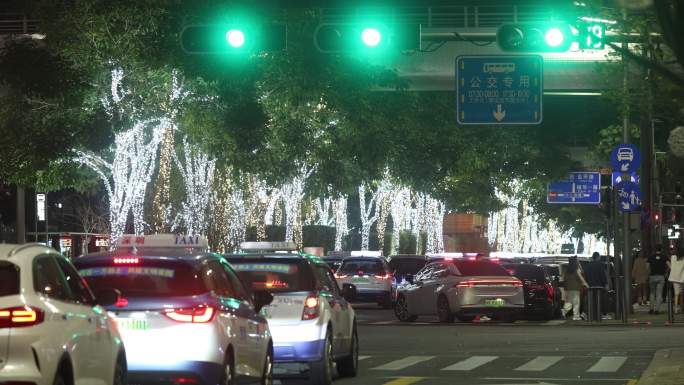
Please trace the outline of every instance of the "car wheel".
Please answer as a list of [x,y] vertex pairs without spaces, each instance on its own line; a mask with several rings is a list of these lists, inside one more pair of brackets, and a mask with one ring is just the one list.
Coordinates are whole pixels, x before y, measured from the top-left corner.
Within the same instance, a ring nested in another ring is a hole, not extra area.
[[408,314],[408,305],[406,299],[403,295],[400,295],[397,300],[394,306],[394,311],[395,315],[399,321],[404,322],[412,322],[416,320],[417,316]]
[[451,311],[448,300],[445,295],[440,295],[437,300],[437,310],[439,321],[442,323],[452,323],[454,320],[454,315]]
[[273,385],[274,381],[273,380],[273,371],[274,367],[273,362],[273,353],[272,348],[269,347],[269,349],[265,359],[261,383],[263,385]]
[[338,361],[337,362],[337,368],[338,374],[342,377],[355,377],[358,372],[358,350],[359,352],[358,336],[356,326],[353,327],[350,354],[346,357]]
[[221,385],[235,385],[235,380],[234,361],[232,353],[229,353],[224,363],[224,369],[222,377]]
[[124,354],[120,354],[117,359],[115,367],[113,385],[128,385],[127,376],[127,366]]
[[459,315],[457,315],[458,320],[461,322],[468,323],[472,322],[475,318],[475,316]]
[[330,385],[332,382],[333,360],[332,345],[332,332],[329,330],[326,336],[323,352],[323,356],[319,361],[315,362],[311,365],[312,369],[310,374],[310,384],[315,385]]

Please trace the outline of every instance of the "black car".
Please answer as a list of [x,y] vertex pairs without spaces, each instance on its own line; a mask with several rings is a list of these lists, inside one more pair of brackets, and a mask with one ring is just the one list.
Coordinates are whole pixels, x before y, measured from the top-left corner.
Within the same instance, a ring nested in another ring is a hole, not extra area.
[[327,256],[325,256],[321,258],[331,269],[334,273],[338,270],[341,265],[344,258],[343,256],[331,255]]
[[399,254],[397,255],[392,255],[387,258],[390,270],[393,274],[392,293],[392,299],[394,300],[396,296],[396,289],[398,285],[405,281],[408,281],[428,263],[428,259],[425,255],[405,254]]
[[557,287],[557,283],[547,272],[543,267],[531,264],[501,264],[510,274],[520,279],[523,283],[525,306],[524,314],[529,317],[540,316],[546,319],[552,319],[560,314],[562,304],[561,293]]

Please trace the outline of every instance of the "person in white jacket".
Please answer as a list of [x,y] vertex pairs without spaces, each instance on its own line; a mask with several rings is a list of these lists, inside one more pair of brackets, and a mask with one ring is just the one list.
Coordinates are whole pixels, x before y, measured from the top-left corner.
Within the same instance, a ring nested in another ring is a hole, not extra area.
[[680,296],[682,292],[682,288],[684,287],[684,244],[680,241],[675,253],[671,255],[668,265],[669,265],[670,271],[668,279],[672,284],[674,289],[674,306],[676,314],[680,313],[682,304]]

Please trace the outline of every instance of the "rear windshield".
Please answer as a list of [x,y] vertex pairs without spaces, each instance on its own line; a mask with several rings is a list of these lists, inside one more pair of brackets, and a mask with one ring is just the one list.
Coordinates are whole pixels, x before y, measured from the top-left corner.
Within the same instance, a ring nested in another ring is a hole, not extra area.
[[426,265],[426,261],[419,259],[394,259],[389,262],[390,269],[395,273],[399,275],[408,274],[415,274]]
[[510,276],[509,272],[499,265],[491,262],[479,261],[456,261],[456,266],[463,276]]
[[252,290],[266,290],[270,292],[279,292],[310,291],[314,290],[314,278],[310,269],[306,262],[298,259],[262,258],[257,260],[251,259],[229,259],[229,262],[244,284],[252,288]]
[[542,268],[533,265],[519,264],[514,265],[506,265],[505,268],[514,276],[522,280],[532,280],[536,282],[544,282],[545,278]]
[[17,266],[13,264],[6,262],[0,262],[0,297],[5,296],[15,295],[19,294],[20,290],[19,283],[19,270]]
[[385,272],[384,266],[382,262],[376,259],[355,259],[353,258],[344,260],[341,266],[339,272],[349,274],[354,274],[358,273],[359,275],[368,274],[384,274]]
[[115,265],[104,261],[100,264],[87,264],[76,262],[75,265],[92,290],[96,291],[107,288],[119,289],[125,298],[146,297],[165,297],[188,296],[203,294],[209,291],[196,270],[192,266],[176,261],[149,260],[141,259],[138,264],[130,265]]

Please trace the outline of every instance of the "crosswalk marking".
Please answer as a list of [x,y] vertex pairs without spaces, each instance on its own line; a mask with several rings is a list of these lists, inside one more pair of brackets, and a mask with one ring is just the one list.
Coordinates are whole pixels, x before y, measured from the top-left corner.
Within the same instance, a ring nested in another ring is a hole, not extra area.
[[597,363],[587,370],[587,372],[615,372],[624,364],[628,357],[620,356],[607,356],[605,357],[601,357]]
[[469,358],[452,365],[446,367],[441,370],[460,371],[467,371],[471,370],[495,360],[499,357],[497,356],[473,356]]
[[380,366],[372,368],[374,370],[400,370],[413,365],[426,361],[433,359],[436,356],[409,356],[404,358],[390,362]]
[[426,378],[424,377],[400,377],[385,383],[382,385],[410,385],[418,382]]
[[543,371],[547,369],[551,366],[563,359],[563,356],[539,356],[522,365],[515,369],[517,371]]

